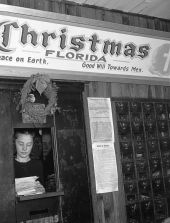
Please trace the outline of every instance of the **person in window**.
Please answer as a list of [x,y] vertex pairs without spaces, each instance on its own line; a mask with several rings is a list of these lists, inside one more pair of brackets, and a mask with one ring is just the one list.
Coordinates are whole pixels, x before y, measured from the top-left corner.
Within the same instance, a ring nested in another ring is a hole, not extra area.
[[54,170],[53,152],[52,146],[52,142],[51,135],[48,133],[44,133],[42,137],[43,146],[43,150],[44,168],[45,180],[46,190],[50,192],[51,191],[55,191],[56,187],[55,177]]
[[30,158],[30,155],[33,147],[34,141],[34,134],[28,130],[20,130],[15,132],[15,140],[16,154],[14,162],[15,178],[20,178],[33,176],[37,176],[39,181],[42,185],[44,185],[43,168],[43,166],[41,160],[35,160]]

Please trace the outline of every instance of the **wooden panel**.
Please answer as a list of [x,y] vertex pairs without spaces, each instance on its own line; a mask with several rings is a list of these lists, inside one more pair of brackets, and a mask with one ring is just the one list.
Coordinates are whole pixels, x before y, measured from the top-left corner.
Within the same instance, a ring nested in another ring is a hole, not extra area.
[[24,0],[26,1],[21,1],[19,2],[19,6],[29,8],[34,8],[35,6],[34,0]]
[[50,11],[60,13],[64,13],[66,11],[65,4],[64,2],[60,2],[53,0],[52,1],[46,0],[47,3],[48,1],[48,5],[47,4],[46,2],[46,6],[47,8],[47,6],[49,7],[48,10],[46,7],[47,12],[48,11]]
[[[71,1],[43,0],[8,0],[0,0],[0,3],[11,5],[19,6],[27,8],[31,8],[48,11],[67,14],[70,15],[82,17],[91,18],[98,20],[102,20],[121,24],[127,24],[132,26],[143,27],[151,29],[155,29],[169,32],[170,30],[170,23],[168,20],[157,18],[152,17],[150,16],[150,12],[148,16],[134,14],[132,13],[114,10],[114,9],[110,10],[109,9],[91,5],[86,5],[88,4],[82,5],[78,4]],[[121,7],[126,5],[126,8],[130,6],[125,4],[121,1]],[[106,1],[108,2],[103,1],[105,7],[107,5],[105,4],[111,1]],[[115,2],[120,3],[120,0]],[[115,9],[115,5],[115,4],[113,4]],[[133,4],[137,3],[133,1],[134,2]],[[94,4],[97,4],[98,0],[97,2]]]
[[65,14],[76,16],[76,7],[78,6],[71,4],[68,3],[67,5],[66,3]]
[[170,6],[170,2],[168,1],[163,1],[159,0],[153,1],[135,0],[137,1],[131,0],[97,0],[99,1],[91,0],[80,0],[82,1],[76,0],[69,0],[67,1],[75,2],[79,4],[87,4],[91,6],[102,7],[110,10],[117,9],[115,10],[120,10],[125,12],[129,12],[142,14],[152,16],[168,19],[170,18],[169,10],[168,10]]
[[[118,97],[141,98],[157,98],[162,99],[160,98],[170,99],[170,87],[158,86],[150,85],[130,84],[108,83],[93,82],[86,85],[85,90],[87,97]],[[100,195],[96,194],[96,197],[93,199],[97,199],[97,203],[96,208],[97,223],[101,222],[102,223],[110,223],[114,222],[119,223],[126,223],[125,201],[123,185],[122,180],[122,173],[120,161],[120,151],[117,139],[115,143],[115,149],[116,153],[118,170],[119,182],[119,191],[117,192],[109,193]],[[95,183],[94,178],[91,178],[91,183],[94,187]],[[113,107],[113,117],[115,117],[114,113],[115,109]],[[115,140],[117,137],[116,130],[115,132]],[[114,124],[115,129],[117,128],[115,122]]]
[[0,146],[0,198],[1,196],[0,203],[0,215],[1,223],[14,222],[15,216],[15,196],[14,185],[13,164],[13,150],[12,141],[13,143],[12,136],[11,123],[10,102],[10,92],[5,90],[1,90],[0,93]]
[[164,98],[166,99],[170,99],[170,88],[168,87],[164,87]]
[[18,0],[9,0],[8,3],[9,4],[17,6],[20,6],[20,1]]
[[[53,216],[58,213],[59,209],[59,197],[47,197],[46,195],[46,197],[39,199],[21,201],[17,201],[16,210],[17,218],[17,222],[27,221],[29,219],[35,219],[42,218],[48,216]],[[43,220],[41,221],[36,220],[39,222],[43,222]]]
[[[155,18],[154,18],[147,16],[140,15],[128,13],[123,12],[114,10],[110,11],[107,9],[101,8],[103,9],[97,7],[91,6],[93,10],[92,9],[93,13],[90,13],[90,6],[84,5],[86,6],[82,6],[82,11],[81,13],[78,9],[77,11],[77,5],[70,2],[66,3],[66,9],[65,13],[70,15],[74,15],[89,18],[93,18],[99,20],[109,21],[111,22],[123,24],[128,25],[126,24],[139,27],[143,27],[151,29],[155,29]],[[168,26],[169,22],[168,20],[158,19],[159,20],[161,25],[160,25],[158,29],[156,25],[156,29],[166,31],[168,31]]]
[[[105,14],[105,10],[103,9],[96,9],[95,12],[95,19],[98,20],[103,20],[101,21],[106,20],[104,18]],[[109,19],[108,21],[110,21]]]
[[128,84],[110,83],[96,82],[92,82],[87,85],[86,83],[86,90],[89,96],[94,97],[125,97],[144,98],[164,98],[169,99],[170,97],[170,87],[161,86],[157,85],[157,86],[152,85],[136,84]]
[[[108,10],[106,11],[107,10],[103,10],[103,13],[100,15],[103,15],[103,20],[111,22],[113,21],[113,12]],[[96,11],[98,11],[97,9]]]
[[[77,90],[74,83],[66,85],[68,90],[64,91],[61,87],[61,91],[59,90],[58,104],[60,108],[60,112],[56,114],[56,120],[57,136],[58,156],[60,171],[60,175],[62,186],[64,191],[64,195],[63,199],[64,203],[63,208],[63,214],[64,222],[85,223],[91,223],[93,222],[91,198],[91,192],[89,182],[89,176],[88,172],[85,137],[84,126],[83,107],[82,103],[81,94],[82,85],[78,85]],[[70,89],[74,89],[73,91]]]
[[111,83],[111,90],[110,95],[114,97],[115,95],[115,97],[119,97],[121,95],[121,91],[120,84],[116,83]]
[[7,4],[7,0],[0,0],[0,3],[5,4]]
[[104,217],[103,211],[101,214],[101,210],[104,210],[100,208],[101,203],[100,205],[99,199],[96,195],[96,187],[95,180],[94,167],[93,158],[91,141],[90,130],[90,125],[88,117],[89,117],[87,99],[87,95],[89,95],[88,86],[84,86],[86,87],[86,89],[83,93],[84,111],[84,117],[86,125],[85,124],[86,130],[87,148],[88,161],[89,165],[89,169],[90,183],[92,196],[93,214],[93,219],[94,217],[93,223],[97,223],[99,222],[104,223],[104,218],[103,216],[103,221],[102,218],[103,215]]
[[93,19],[97,18],[96,17],[95,13],[96,11],[96,9],[95,8],[87,7],[78,7],[81,9],[78,15],[77,16],[87,17]]

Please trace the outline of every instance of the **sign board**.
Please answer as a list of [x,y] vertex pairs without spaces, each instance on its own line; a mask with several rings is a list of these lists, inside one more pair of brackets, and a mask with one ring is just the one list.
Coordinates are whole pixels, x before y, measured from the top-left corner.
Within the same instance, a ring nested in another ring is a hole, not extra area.
[[111,74],[150,77],[170,77],[170,40],[140,36],[141,35],[115,32],[105,30],[101,30],[93,28],[89,28],[73,25],[60,24],[56,21],[50,22],[40,21],[26,18],[22,18],[10,16],[0,15],[0,65],[11,67],[42,68],[52,70],[79,72],[79,75],[83,75],[84,72],[88,73],[96,73],[101,76],[105,76],[106,73]]
[[[41,112],[43,113],[45,109],[45,104],[31,103],[27,105],[27,110],[23,112],[22,113],[22,119],[23,123],[37,123],[41,124],[39,123],[43,124],[46,123],[46,116],[41,116],[39,115],[35,116],[35,114],[40,114]],[[32,116],[28,113],[31,112],[30,113],[34,115]],[[28,109],[30,111],[28,112],[27,111]]]

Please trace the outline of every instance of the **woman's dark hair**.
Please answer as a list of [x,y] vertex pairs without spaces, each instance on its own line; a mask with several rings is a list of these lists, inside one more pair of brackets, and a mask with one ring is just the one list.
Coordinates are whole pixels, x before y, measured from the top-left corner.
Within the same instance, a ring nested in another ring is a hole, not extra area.
[[27,135],[31,135],[34,139],[35,133],[33,130],[34,129],[15,129],[14,134],[14,139],[17,139],[18,137],[18,135],[22,134]]

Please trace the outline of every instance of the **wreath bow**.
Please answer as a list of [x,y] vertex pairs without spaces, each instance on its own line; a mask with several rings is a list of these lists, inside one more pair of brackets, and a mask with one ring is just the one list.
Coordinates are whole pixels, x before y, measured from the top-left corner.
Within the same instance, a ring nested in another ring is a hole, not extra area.
[[40,95],[44,92],[48,85],[46,84],[50,83],[50,78],[49,77],[44,75],[42,79],[42,76],[38,76],[38,77],[34,79],[36,80],[34,80],[36,85],[36,89],[39,93]]

